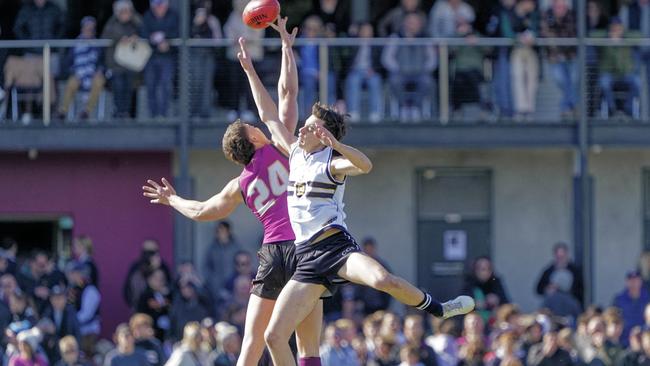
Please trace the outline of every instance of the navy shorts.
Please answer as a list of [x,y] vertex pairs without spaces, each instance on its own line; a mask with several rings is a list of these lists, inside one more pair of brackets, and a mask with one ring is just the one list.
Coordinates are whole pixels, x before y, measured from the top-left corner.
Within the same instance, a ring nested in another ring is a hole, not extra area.
[[326,295],[334,294],[339,285],[347,283],[348,281],[338,276],[338,272],[345,263],[350,254],[361,251],[359,246],[348,232],[342,231],[313,244],[304,244],[297,247],[295,253],[297,261],[296,269],[292,279],[298,282],[318,284],[325,286],[327,290]]
[[276,300],[285,284],[291,279],[296,267],[295,246],[293,241],[284,241],[275,243],[263,244],[257,253],[259,264],[256,276],[252,282],[251,294],[267,299]]

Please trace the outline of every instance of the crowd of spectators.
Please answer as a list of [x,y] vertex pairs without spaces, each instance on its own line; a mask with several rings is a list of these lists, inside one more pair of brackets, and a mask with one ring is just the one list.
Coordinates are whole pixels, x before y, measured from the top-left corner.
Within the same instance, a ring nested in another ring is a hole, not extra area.
[[[327,102],[349,112],[353,121],[364,120],[376,123],[390,116],[405,122],[431,117],[437,108],[438,50],[433,44],[409,43],[409,38],[464,38],[464,45],[450,47],[449,91],[451,112],[461,114],[466,107],[478,107],[478,116],[489,115],[522,121],[535,119],[541,79],[549,77],[559,89],[559,118],[568,119],[576,118],[578,95],[577,46],[537,46],[539,38],[577,37],[577,21],[573,0],[493,0],[479,3],[461,0],[422,1],[418,0],[382,1],[376,6],[395,5],[366,21],[352,22],[352,2],[343,0],[296,0],[283,9],[300,31],[299,37],[308,39],[338,37],[359,38],[359,46],[331,47],[328,53],[329,73],[323,78],[319,45],[311,44],[296,47],[299,65],[301,110],[304,114],[320,94],[320,83],[327,81]],[[113,44],[107,50],[80,43],[71,49],[55,52],[58,66],[54,68],[50,100],[59,119],[94,118],[101,94],[107,86],[112,92],[112,116],[116,118],[145,117],[166,117],[177,111],[178,53],[170,41],[180,35],[179,11],[167,0],[138,1],[136,6],[129,0],[115,0],[112,4],[113,15],[99,23],[92,11],[79,19],[79,39],[94,39],[99,28],[99,38],[112,40]],[[248,120],[255,119],[253,101],[234,46],[224,48],[192,47],[189,63],[190,116],[208,118],[220,110],[228,121],[240,117]],[[589,47],[587,54],[587,109],[591,116],[639,116],[642,84],[640,69],[650,76],[650,53],[646,47]],[[249,53],[256,63],[264,82],[271,88],[278,76],[279,56],[277,49],[264,47],[257,40],[276,35],[270,31],[251,29],[242,23],[241,16],[246,0],[214,4],[211,0],[191,1],[190,37],[205,39],[249,39]],[[650,37],[650,4],[645,0],[628,0],[618,7],[603,9],[603,2],[588,0],[587,21],[588,36],[607,38],[614,44],[625,38]],[[0,50],[4,93],[15,88],[25,93],[21,108],[26,121],[36,112],[42,99],[42,50],[37,47],[21,50]],[[25,0],[9,30],[1,29],[4,38],[27,39],[58,39],[69,35],[72,25],[63,23],[66,17],[54,0]],[[482,38],[499,37],[513,39],[514,46],[483,47]],[[144,85],[148,113],[139,113],[136,102],[140,85]],[[394,38],[383,46],[369,44],[363,41],[376,36]],[[57,79],[64,96],[57,101]],[[130,56],[118,55],[124,49],[132,49]]]
[[[46,252],[36,250],[26,258],[17,258],[18,243],[10,238],[3,239],[0,246],[0,326],[3,330],[0,361],[7,366],[164,366],[235,366],[240,351],[250,287],[255,268],[252,257],[233,236],[228,222],[219,222],[215,227],[214,236],[198,263],[180,262],[173,272],[161,257],[157,241],[150,239],[143,241],[140,257],[129,266],[122,293],[131,313],[119,315],[128,321],[107,332],[102,330],[102,296],[98,289],[100,279],[90,236],[78,236],[73,239],[68,261],[57,260]],[[625,285],[608,307],[584,306],[582,272],[571,260],[568,244],[559,243],[554,246],[550,263],[541,269],[537,284],[530,289],[540,296],[539,310],[525,314],[511,301],[504,278],[497,274],[489,257],[476,257],[469,265],[463,287],[454,290],[474,297],[477,310],[461,318],[444,320],[400,307],[387,294],[357,285],[345,285],[324,303],[324,322],[321,351],[322,364],[326,366],[480,366],[569,366],[647,366],[650,358],[650,251],[642,254],[637,268],[624,273]],[[379,255],[377,242],[371,237],[362,240],[362,251],[389,267],[389,263]],[[102,334],[113,334],[110,340],[101,338]],[[261,364],[271,364],[266,354]]]

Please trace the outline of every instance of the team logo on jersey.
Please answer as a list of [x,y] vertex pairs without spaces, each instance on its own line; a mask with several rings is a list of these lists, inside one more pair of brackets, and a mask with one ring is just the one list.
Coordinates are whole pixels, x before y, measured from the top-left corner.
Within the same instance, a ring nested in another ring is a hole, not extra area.
[[306,193],[306,184],[304,183],[295,183],[295,190],[296,196],[300,198],[301,197]]

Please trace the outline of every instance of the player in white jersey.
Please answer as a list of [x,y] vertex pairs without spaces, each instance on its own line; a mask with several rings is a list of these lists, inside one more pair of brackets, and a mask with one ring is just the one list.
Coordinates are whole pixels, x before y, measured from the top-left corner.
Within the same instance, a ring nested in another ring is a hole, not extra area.
[[273,118],[262,118],[271,131],[273,140],[280,146],[290,152],[290,172],[288,194],[289,213],[296,240],[296,255],[298,262],[295,274],[281,292],[264,336],[276,366],[295,365],[295,361],[291,355],[288,341],[296,326],[313,310],[323,293],[334,290],[337,285],[349,281],[368,286],[388,293],[403,303],[445,318],[470,312],[474,307],[473,298],[462,296],[442,304],[432,299],[431,295],[422,291],[400,277],[391,274],[375,260],[364,254],[346,229],[342,198],[346,177],[370,173],[372,164],[368,157],[358,150],[339,141],[345,134],[346,126],[344,116],[334,110],[316,103],[312,110],[312,114],[300,130],[298,138],[288,131],[284,125]]

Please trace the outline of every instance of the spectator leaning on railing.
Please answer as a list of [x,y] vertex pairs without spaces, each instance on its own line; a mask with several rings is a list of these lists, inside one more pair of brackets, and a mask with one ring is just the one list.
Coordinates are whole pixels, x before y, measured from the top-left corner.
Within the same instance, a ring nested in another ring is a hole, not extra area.
[[[619,15],[627,31],[639,32],[644,38],[650,38],[650,0],[632,0],[623,5],[620,10]],[[650,83],[650,47],[646,46],[640,48],[640,57],[641,65],[645,67],[646,75],[645,83]]]
[[514,11],[511,18],[513,35],[516,43],[511,55],[512,79],[515,113],[515,118],[519,120],[531,120],[536,108],[536,98],[539,81],[540,69],[539,57],[534,45],[539,32],[540,18],[535,0],[519,0],[515,6]]
[[[505,46],[501,46],[496,48],[496,59],[493,65],[493,92],[498,114],[502,118],[512,118],[514,111],[510,56],[513,47]],[[516,0],[500,0],[499,5],[495,7],[493,14],[491,14],[490,19],[486,28],[488,36],[493,37],[500,37],[511,38],[515,35],[512,26],[512,22]]]
[[110,74],[109,84],[112,89],[115,108],[114,117],[119,118],[127,118],[133,116],[132,111],[132,105],[133,93],[135,86],[135,79],[136,73],[116,63],[114,56],[116,47],[120,45],[124,46],[136,40],[142,24],[141,18],[134,10],[131,0],[117,0],[113,5],[113,15],[106,24],[102,33],[101,38],[110,39],[114,42],[106,51],[105,60],[105,64]]

